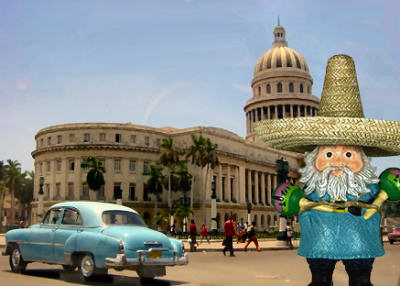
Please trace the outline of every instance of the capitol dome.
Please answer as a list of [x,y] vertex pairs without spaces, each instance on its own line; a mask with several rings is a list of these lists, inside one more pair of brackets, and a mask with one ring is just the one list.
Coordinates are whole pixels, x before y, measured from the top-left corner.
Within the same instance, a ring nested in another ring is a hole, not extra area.
[[313,80],[309,72],[308,66],[304,58],[295,50],[289,47],[286,38],[286,33],[284,28],[278,24],[273,31],[274,40],[271,48],[260,57],[255,66],[253,79],[251,84],[253,95],[246,103],[244,109],[246,116],[246,139],[250,141],[256,141],[256,135],[253,128],[253,123],[263,120],[290,118],[309,116],[315,116],[319,106],[319,99],[312,94],[312,88]]
[[302,56],[298,52],[291,48],[289,48],[285,38],[285,29],[281,26],[277,26],[274,30],[274,40],[272,48],[262,55],[256,64],[254,71],[254,77],[265,71],[271,71],[275,69],[290,68],[296,70],[301,70],[307,73],[309,73],[308,65]]

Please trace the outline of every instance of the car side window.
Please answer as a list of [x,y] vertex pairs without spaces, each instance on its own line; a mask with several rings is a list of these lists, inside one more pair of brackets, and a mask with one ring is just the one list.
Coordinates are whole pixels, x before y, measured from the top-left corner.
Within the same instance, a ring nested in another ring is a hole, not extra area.
[[62,223],[62,224],[67,225],[81,225],[82,223],[81,217],[79,213],[79,212],[69,209],[65,209],[64,212]]
[[59,209],[52,209],[48,211],[43,221],[44,224],[56,224],[60,216],[61,212],[61,210]]

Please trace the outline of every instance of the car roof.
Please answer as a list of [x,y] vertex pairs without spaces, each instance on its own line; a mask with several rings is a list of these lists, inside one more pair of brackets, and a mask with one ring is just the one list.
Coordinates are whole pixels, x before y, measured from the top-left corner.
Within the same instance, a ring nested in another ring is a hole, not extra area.
[[62,202],[51,206],[51,208],[73,208],[78,209],[82,217],[84,226],[89,227],[95,227],[103,225],[103,222],[101,216],[104,211],[116,210],[123,211],[133,212],[139,214],[131,208],[116,204],[106,203],[87,201],[71,201],[67,202]]

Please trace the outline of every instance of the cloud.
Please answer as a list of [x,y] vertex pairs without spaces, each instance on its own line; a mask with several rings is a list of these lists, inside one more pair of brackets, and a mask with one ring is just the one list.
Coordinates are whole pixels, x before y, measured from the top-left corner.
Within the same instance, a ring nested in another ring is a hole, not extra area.
[[144,120],[144,124],[148,124],[148,120],[151,115],[153,111],[161,101],[162,99],[173,92],[174,92],[180,87],[178,86],[175,86],[162,90],[160,94],[155,98],[152,101],[147,108],[145,113]]
[[234,88],[239,90],[242,91],[243,91],[251,95],[252,93],[252,88],[250,86],[246,85],[237,84],[233,84],[233,86]]

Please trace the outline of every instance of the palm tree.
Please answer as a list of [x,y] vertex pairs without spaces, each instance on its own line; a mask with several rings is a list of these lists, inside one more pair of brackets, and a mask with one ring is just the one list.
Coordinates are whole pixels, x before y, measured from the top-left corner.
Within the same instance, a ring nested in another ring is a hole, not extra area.
[[4,201],[6,193],[8,190],[7,186],[6,185],[6,169],[3,161],[0,161],[0,223],[2,222],[2,218]]
[[11,192],[11,224],[15,224],[15,198],[14,198],[17,187],[21,178],[20,173],[21,175],[21,164],[16,160],[7,159],[7,165],[5,166],[6,170],[6,183]]
[[[175,216],[179,218],[183,219],[184,223],[188,221],[188,217],[190,214],[192,209],[190,205],[187,204],[187,192],[191,190],[192,182],[192,177],[193,177],[188,171],[187,164],[184,162],[179,162],[178,167],[179,168],[175,173],[177,177],[177,183],[176,190],[181,191],[182,191],[183,195],[183,197],[179,207],[179,211],[175,212]],[[181,218],[180,215],[185,215]]]
[[94,157],[89,156],[86,160],[81,163],[81,168],[85,169],[89,168],[86,179],[88,185],[90,189],[94,191],[98,191],[105,183],[103,174],[107,171],[105,169],[102,165],[102,162],[98,159]]
[[163,190],[163,184],[164,176],[162,173],[163,168],[159,166],[151,165],[149,166],[149,170],[147,173],[143,173],[143,175],[149,175],[149,177],[146,183],[147,187],[147,192],[155,195],[156,196],[155,200],[154,211],[154,216],[158,215],[157,214],[157,209],[158,211],[157,205],[159,197]]
[[209,168],[214,169],[219,163],[219,161],[216,152],[218,145],[211,142],[210,138],[205,138],[201,135],[197,138],[194,134],[192,137],[193,145],[189,149],[186,156],[187,158],[191,157],[192,163],[198,166],[202,169],[206,168],[206,173],[204,181],[204,187],[205,189],[203,193],[203,215],[204,225],[206,222],[206,198],[208,182],[208,178]]
[[[194,135],[192,135],[192,144],[189,148],[186,154],[186,159],[190,158],[193,165],[195,165],[201,169],[205,166],[202,158],[204,157],[205,149],[204,147],[205,143],[205,138],[201,136],[197,137]],[[190,197],[190,205],[192,209],[193,207],[193,197],[194,179],[194,175],[192,178],[192,185]]]
[[191,206],[179,204],[181,205],[176,206],[175,209],[174,216],[179,220],[183,222],[183,231],[186,232],[187,232],[187,219],[190,214],[192,214],[192,211],[190,207]]
[[183,195],[183,204],[187,205],[186,204],[187,198],[187,192],[191,190],[192,180],[192,175],[188,172],[188,168],[186,163],[181,161],[177,165],[179,169],[174,173],[177,175],[177,183],[176,190],[181,191],[182,191]]
[[162,144],[160,145],[161,157],[160,155],[159,163],[167,168],[169,172],[168,173],[168,210],[170,216],[171,214],[172,201],[171,194],[171,177],[175,166],[179,161],[179,155],[177,151],[173,149],[173,139],[171,138],[162,139]]
[[21,185],[16,192],[15,195],[18,198],[20,206],[20,217],[23,217],[26,221],[30,222],[31,212],[31,203],[33,200],[34,177],[34,171],[28,171],[21,174]]

